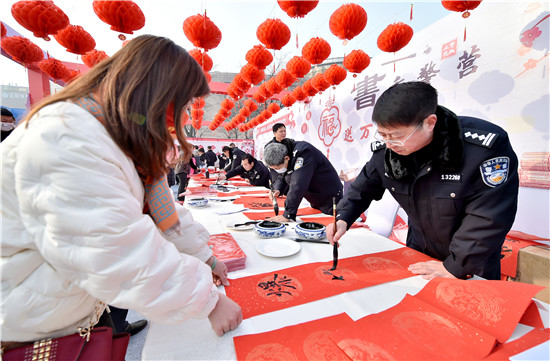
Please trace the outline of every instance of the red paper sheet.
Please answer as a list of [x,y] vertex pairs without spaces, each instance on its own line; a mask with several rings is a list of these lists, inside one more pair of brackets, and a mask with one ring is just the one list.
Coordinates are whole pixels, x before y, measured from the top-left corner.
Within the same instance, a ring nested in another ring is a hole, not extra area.
[[217,195],[219,197],[231,197],[240,195],[257,194],[268,194],[268,191],[260,190],[254,190],[250,189],[252,190],[244,190],[229,192],[218,192]]
[[[228,271],[232,271],[244,268],[246,257],[244,252],[237,243],[230,233],[223,233],[211,235],[208,244],[212,249],[215,256],[222,262],[228,266]],[[237,266],[233,265],[237,264]]]
[[432,258],[409,248],[404,247],[396,250],[341,259],[336,270],[330,271],[333,262],[317,262],[266,273],[230,280],[231,286],[226,287],[226,294],[241,306],[244,318],[250,317],[306,303],[350,291],[400,279],[415,276],[406,269],[410,264],[432,260]]
[[[270,217],[274,217],[275,215],[274,211],[272,210],[273,211],[259,212],[243,212],[243,214],[252,220],[263,220]],[[318,214],[322,213],[322,212],[316,209],[309,207],[305,207],[303,208],[299,208],[298,211],[297,216],[316,214]]]
[[535,329],[520,338],[510,342],[496,346],[491,354],[483,360],[509,360],[510,357],[550,340],[550,329]]
[[519,252],[520,249],[533,245],[537,245],[538,243],[531,241],[515,239],[506,237],[501,250],[501,273],[506,276],[514,278],[517,276],[517,264]]
[[495,337],[501,343],[506,342],[516,327],[518,323],[532,302],[532,297],[545,287],[518,282],[475,280],[464,280],[441,278],[434,278],[414,297],[443,310],[456,317]]
[[408,294],[398,305],[380,313],[367,316],[357,321],[351,326],[339,329],[332,333],[330,337],[352,360],[478,360],[488,355],[496,343],[494,337],[448,314],[442,310]]
[[[233,201],[234,204],[243,204],[245,208],[254,209],[273,209],[273,204],[268,196],[242,196]],[[283,198],[278,198],[277,203],[281,208],[284,207],[285,199]]]
[[194,197],[204,197],[215,196],[218,192],[212,189],[207,186],[198,186],[196,187],[187,187],[185,193],[184,191],[184,195]]
[[238,360],[276,360],[280,361],[297,360],[309,360],[346,361],[350,359],[330,340],[329,335],[334,329],[347,327],[353,324],[353,320],[345,314],[337,315],[268,332],[258,334],[239,336],[233,339]]

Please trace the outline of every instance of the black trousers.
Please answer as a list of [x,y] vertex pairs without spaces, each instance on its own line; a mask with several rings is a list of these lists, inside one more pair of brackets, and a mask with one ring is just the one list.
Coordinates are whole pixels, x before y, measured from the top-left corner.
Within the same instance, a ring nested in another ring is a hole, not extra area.
[[175,176],[177,176],[179,182],[178,189],[178,197],[177,197],[179,201],[183,201],[185,200],[185,196],[180,196],[181,193],[185,192],[187,186],[189,181],[189,178],[187,178],[188,173],[179,173]]

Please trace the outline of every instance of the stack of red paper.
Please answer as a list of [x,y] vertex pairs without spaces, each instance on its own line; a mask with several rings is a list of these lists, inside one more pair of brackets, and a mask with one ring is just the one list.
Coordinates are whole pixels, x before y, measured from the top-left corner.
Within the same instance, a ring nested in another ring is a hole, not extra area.
[[224,233],[220,234],[211,235],[208,244],[212,249],[215,256],[226,265],[229,272],[241,269],[245,267],[246,255],[237,243],[230,233]]

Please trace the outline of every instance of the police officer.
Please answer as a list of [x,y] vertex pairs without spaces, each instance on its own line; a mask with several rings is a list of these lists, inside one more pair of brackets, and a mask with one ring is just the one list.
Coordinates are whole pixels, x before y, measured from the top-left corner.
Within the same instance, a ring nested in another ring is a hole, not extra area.
[[[226,156],[230,162],[225,166],[224,170],[227,172],[236,168],[241,165],[242,158],[246,153],[241,150],[235,146],[233,147],[227,146],[222,147],[222,151]],[[234,143],[230,144],[234,145]]]
[[295,141],[291,154],[285,145],[278,143],[273,143],[266,146],[264,150],[264,160],[267,165],[281,175],[273,184],[273,194],[276,198],[283,193],[284,189],[288,187],[284,214],[270,218],[270,220],[284,222],[291,219],[295,221],[300,203],[304,197],[313,207],[327,214],[332,214],[334,197],[337,203],[342,197],[342,184],[335,169],[325,156],[316,148],[306,141]]
[[500,279],[500,257],[502,244],[513,223],[517,207],[518,185],[518,161],[505,131],[492,123],[472,117],[458,117],[451,111],[437,104],[437,91],[429,84],[422,82],[407,82],[392,86],[381,95],[373,109],[373,120],[378,129],[375,138],[380,140],[372,144],[373,154],[338,206],[336,234],[332,238],[333,226],[326,227],[330,242],[338,241],[356,219],[370,204],[372,200],[379,200],[387,188],[408,215],[409,227],[406,245],[441,261],[421,262],[409,266],[409,271],[423,275],[427,280],[434,277],[467,278],[476,275],[489,279]]
[[245,179],[249,184],[256,186],[263,186],[269,189],[269,184],[270,176],[269,171],[265,165],[261,162],[258,162],[253,156],[249,154],[245,154],[242,158],[241,165],[225,174],[220,174],[219,179],[222,180],[229,179],[235,176],[239,175]]

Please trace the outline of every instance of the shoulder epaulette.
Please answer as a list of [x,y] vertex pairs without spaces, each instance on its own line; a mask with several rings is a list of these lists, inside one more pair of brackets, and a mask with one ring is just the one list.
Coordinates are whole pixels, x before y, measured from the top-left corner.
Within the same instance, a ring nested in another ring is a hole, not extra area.
[[486,147],[487,148],[491,148],[498,136],[498,134],[492,132],[474,129],[470,129],[464,128],[463,131],[463,137],[464,141]]
[[377,150],[385,149],[386,147],[385,143],[380,141],[375,141],[371,143],[371,148],[372,152],[379,151]]

